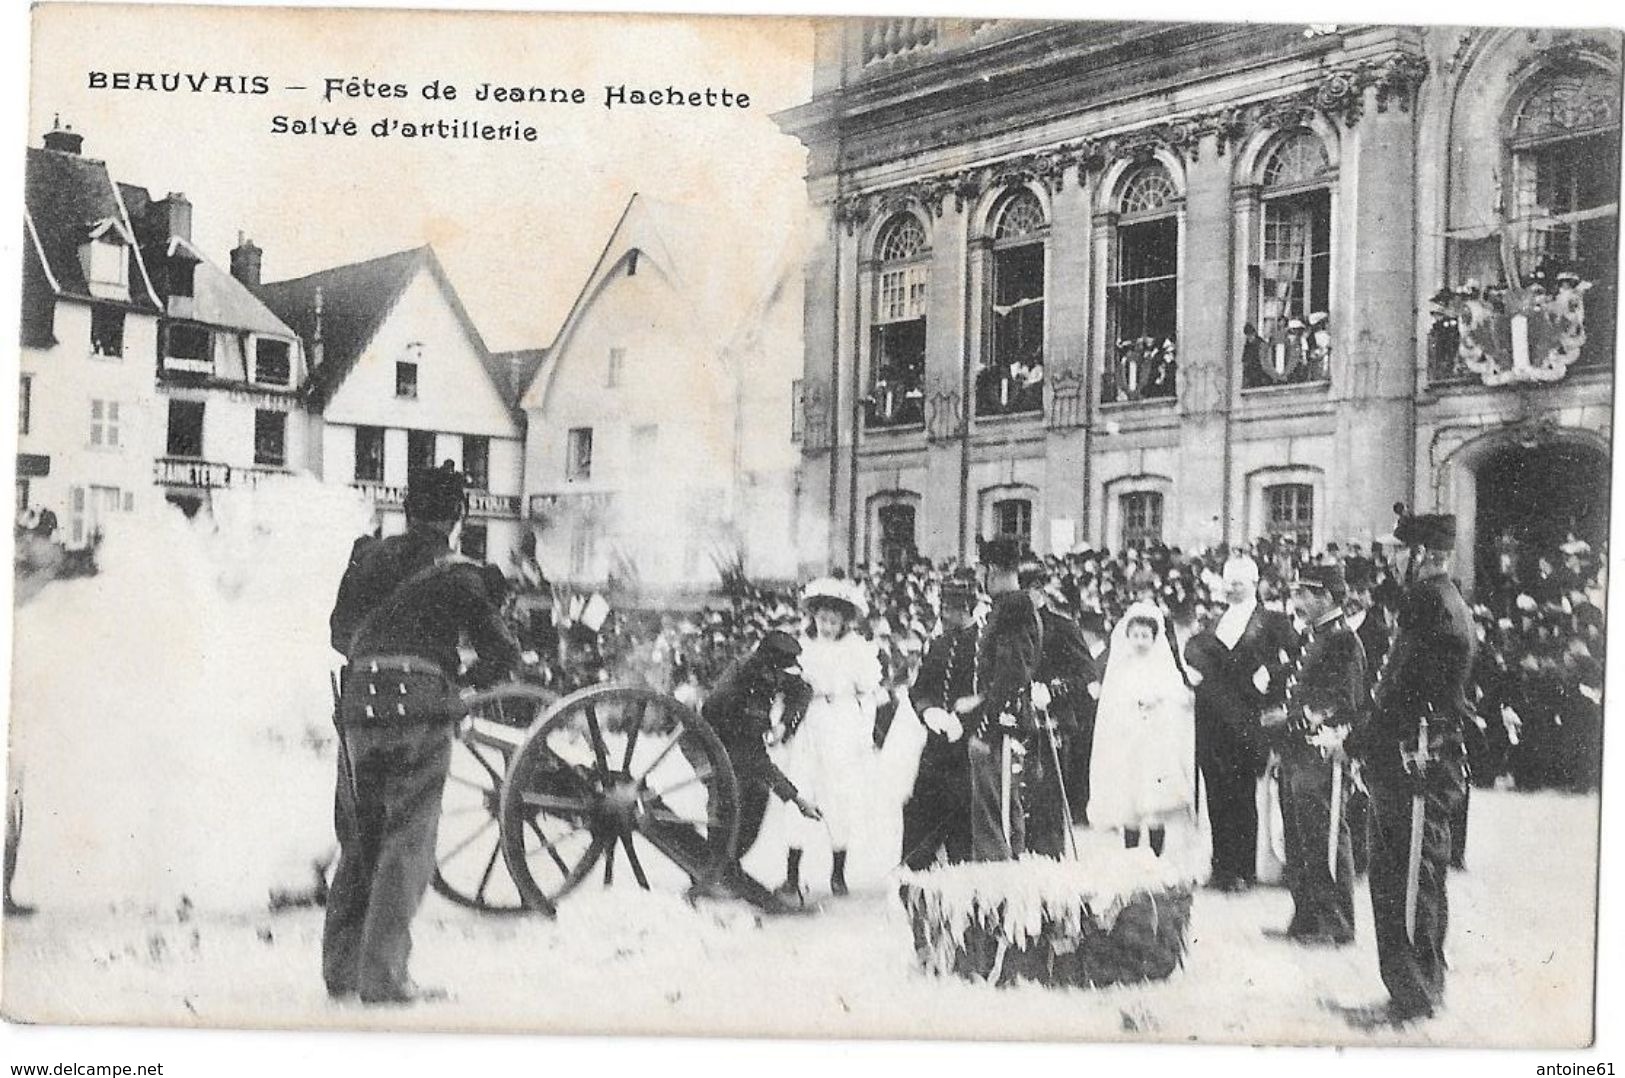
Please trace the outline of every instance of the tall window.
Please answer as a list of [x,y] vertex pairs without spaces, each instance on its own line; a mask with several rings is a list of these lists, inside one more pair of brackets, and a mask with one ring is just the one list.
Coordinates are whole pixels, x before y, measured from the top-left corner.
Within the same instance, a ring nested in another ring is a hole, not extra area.
[[463,470],[468,487],[475,490],[487,490],[489,486],[489,471],[490,439],[485,436],[465,435],[462,439],[462,456]]
[[999,415],[1041,410],[1043,404],[1046,242],[1048,223],[1037,195],[1021,188],[999,209],[993,230],[991,300],[988,320],[991,328],[984,361],[977,378],[976,409],[978,415]]
[[570,481],[584,481],[591,479],[593,440],[593,428],[573,428],[568,431],[567,438],[566,479]]
[[254,460],[257,465],[281,467],[286,464],[286,439],[287,413],[271,410],[257,410],[255,415]]
[[359,482],[383,483],[385,473],[385,431],[378,427],[363,426],[355,428],[355,460],[354,479]]
[[1620,127],[1618,77],[1586,65],[1549,73],[1519,109],[1512,127],[1513,186],[1510,207],[1516,241],[1516,270],[1524,285],[1536,280],[1552,291],[1560,274],[1571,273],[1592,284],[1584,299],[1586,341],[1579,363],[1610,362],[1613,352],[1617,298],[1619,157]]
[[97,304],[92,307],[91,341],[93,355],[108,357],[120,357],[123,353],[125,314],[123,309],[104,304]]
[[435,468],[437,464],[436,457],[436,434],[431,431],[409,430],[408,434],[407,461],[409,474],[415,471]]
[[913,213],[898,213],[882,231],[876,249],[876,292],[874,322],[871,332],[871,384],[866,406],[866,424],[872,427],[918,425],[924,422],[924,377],[926,338],[926,313],[929,289],[929,245],[923,224]]
[[1331,340],[1329,316],[1331,248],[1330,162],[1323,142],[1313,132],[1301,131],[1289,135],[1268,158],[1262,175],[1261,260],[1253,269],[1255,296],[1254,321],[1247,327],[1243,366],[1244,388],[1323,381],[1329,376]]
[[115,230],[110,229],[101,236],[86,245],[83,264],[87,279],[95,295],[107,294],[100,289],[128,290],[129,256],[125,246]]
[[1016,541],[1024,548],[1030,547],[1032,531],[1032,502],[1026,499],[1002,499],[993,504],[993,521],[994,537],[1012,539]]
[[1179,241],[1178,194],[1166,167],[1155,162],[1141,166],[1127,177],[1118,200],[1118,218],[1108,293],[1108,322],[1112,351],[1102,389],[1103,402],[1165,398],[1175,396]]
[[1132,492],[1121,495],[1119,502],[1122,522],[1122,545],[1126,548],[1142,548],[1162,543],[1163,528],[1163,495],[1158,492]]
[[91,417],[89,443],[93,448],[118,448],[121,444],[120,403],[115,400],[92,399],[91,404]]
[[1268,533],[1273,537],[1291,537],[1302,549],[1312,546],[1314,511],[1312,486],[1305,484],[1282,484],[1268,487],[1264,491]]
[[878,512],[878,520],[880,531],[880,558],[885,567],[897,569],[904,568],[914,559],[916,548],[916,511],[914,505],[899,503],[881,507]]
[[167,455],[174,457],[202,458],[204,449],[203,438],[204,412],[204,402],[172,399],[169,403],[166,448]]
[[31,428],[32,400],[32,390],[33,374],[20,374],[19,385],[19,406],[18,431],[20,435],[30,434]]
[[291,347],[289,342],[272,338],[258,338],[255,343],[254,381],[264,384],[284,387],[289,385],[291,378]]

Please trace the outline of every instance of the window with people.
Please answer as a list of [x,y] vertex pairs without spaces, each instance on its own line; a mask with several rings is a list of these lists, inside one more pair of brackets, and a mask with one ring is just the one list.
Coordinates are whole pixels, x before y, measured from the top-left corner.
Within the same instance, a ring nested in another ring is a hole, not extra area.
[[1332,167],[1324,142],[1311,130],[1289,132],[1267,156],[1261,175],[1259,261],[1251,267],[1253,318],[1244,326],[1243,387],[1249,389],[1291,384],[1324,382],[1329,379],[1331,352],[1330,296],[1332,229]]
[[976,381],[976,415],[993,416],[1041,411],[1045,371],[1045,278],[1048,220],[1042,203],[1034,192],[1023,188],[1013,193],[997,212],[992,232],[992,266],[988,317],[989,331]]
[[[1579,351],[1566,365],[1582,368],[1612,364],[1614,357],[1618,295],[1618,202],[1621,134],[1619,75],[1582,60],[1571,60],[1539,71],[1514,95],[1503,128],[1499,175],[1510,178],[1498,186],[1500,220],[1493,227],[1457,228],[1450,238],[1451,281],[1435,300],[1435,320],[1430,339],[1429,375],[1436,382],[1484,374],[1483,361],[1475,368],[1461,349],[1464,318],[1510,318],[1537,308],[1561,322],[1559,345]],[[1526,338],[1529,365],[1540,366],[1551,349]],[[1503,365],[1519,365],[1519,345],[1509,343],[1492,359]],[[1486,352],[1496,352],[1493,332],[1483,344]]]
[[924,375],[926,348],[926,316],[930,280],[929,243],[922,221],[910,211],[897,214],[883,229],[876,247],[875,295],[870,340],[870,388],[865,404],[865,424],[870,427],[916,426],[924,422]]
[[1173,398],[1176,393],[1179,241],[1179,195],[1171,175],[1161,162],[1148,162],[1132,171],[1124,182],[1116,204],[1117,216],[1107,292],[1109,355],[1103,377],[1102,402],[1114,402]]

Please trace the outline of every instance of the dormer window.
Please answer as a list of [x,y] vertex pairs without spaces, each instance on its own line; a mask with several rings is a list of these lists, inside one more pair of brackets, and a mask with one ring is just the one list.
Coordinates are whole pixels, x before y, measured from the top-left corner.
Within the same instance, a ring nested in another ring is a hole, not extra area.
[[92,227],[89,237],[80,250],[82,267],[91,295],[127,298],[129,293],[129,259],[124,236],[110,220]]
[[285,387],[291,383],[291,347],[289,342],[270,338],[258,338],[255,343],[254,381],[262,384]]
[[185,323],[169,323],[164,330],[164,367],[169,370],[201,374],[213,374],[212,335],[206,327]]
[[194,295],[194,283],[196,264],[189,256],[177,255],[168,260],[166,271],[167,275],[166,283],[168,296],[192,298]]

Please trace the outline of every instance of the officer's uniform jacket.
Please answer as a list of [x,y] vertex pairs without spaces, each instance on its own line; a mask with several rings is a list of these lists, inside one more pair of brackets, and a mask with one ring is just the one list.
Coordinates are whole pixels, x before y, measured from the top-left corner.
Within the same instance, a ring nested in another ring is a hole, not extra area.
[[916,713],[922,716],[927,708],[939,708],[952,712],[956,700],[976,693],[978,644],[982,628],[972,623],[958,629],[948,631],[931,643],[922,660],[908,695]]
[[1094,703],[1088,694],[1088,685],[1093,679],[1094,663],[1080,629],[1074,621],[1047,607],[1039,611],[1043,626],[1042,649],[1034,681],[1045,683],[1051,694],[1050,715],[1063,732],[1076,732],[1085,709]]
[[997,726],[1002,715],[1012,715],[1020,732],[1031,732],[1035,727],[1030,695],[1031,685],[1036,678],[1042,651],[1042,624],[1031,598],[1025,590],[1017,589],[997,597],[980,641],[977,659],[977,679],[984,702],[976,717],[982,730]]
[[1304,761],[1319,760],[1321,751],[1306,741],[1314,721],[1329,727],[1346,726],[1352,730],[1364,721],[1369,705],[1364,649],[1357,635],[1350,630],[1341,611],[1336,611],[1330,619],[1308,628],[1301,651],[1288,678],[1286,691],[1287,725],[1279,736],[1282,753]]

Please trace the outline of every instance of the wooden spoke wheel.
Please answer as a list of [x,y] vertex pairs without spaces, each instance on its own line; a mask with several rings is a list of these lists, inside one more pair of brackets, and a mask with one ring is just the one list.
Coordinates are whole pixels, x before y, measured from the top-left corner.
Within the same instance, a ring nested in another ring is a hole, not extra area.
[[455,904],[485,912],[505,914],[524,912],[525,905],[502,860],[499,810],[502,781],[527,729],[558,699],[557,694],[529,685],[514,682],[474,696],[469,702],[469,713],[459,726],[443,798],[432,886],[436,892]]
[[674,699],[645,688],[608,685],[587,688],[558,701],[530,731],[512,758],[500,795],[502,849],[512,880],[526,905],[552,915],[559,900],[584,882],[601,863],[602,884],[672,889],[713,883],[733,861],[739,809],[736,778],[722,743],[699,715]]

